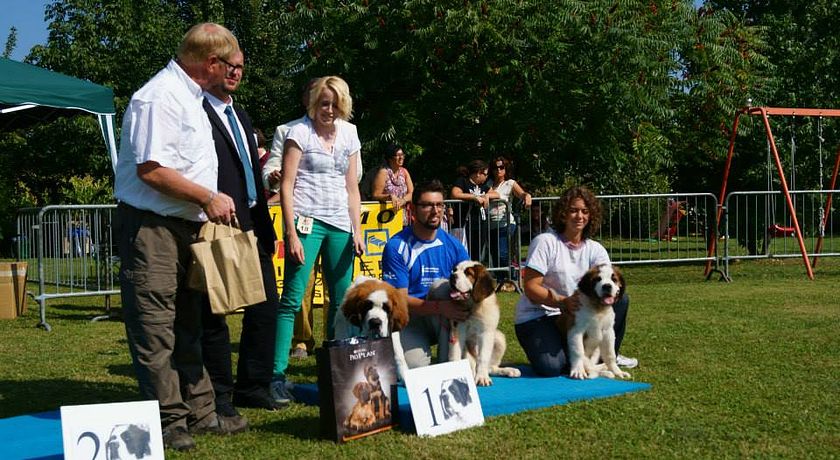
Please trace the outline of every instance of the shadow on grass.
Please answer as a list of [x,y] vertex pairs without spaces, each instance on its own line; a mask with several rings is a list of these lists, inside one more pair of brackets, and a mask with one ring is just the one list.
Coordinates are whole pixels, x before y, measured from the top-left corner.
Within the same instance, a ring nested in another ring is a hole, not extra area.
[[133,368],[132,364],[113,364],[107,366],[108,373],[111,375],[128,377],[134,379],[136,375]]
[[297,438],[305,440],[322,440],[320,433],[319,416],[299,416],[294,417],[279,419],[259,426],[260,429],[273,433],[287,435],[291,435]]
[[110,321],[122,321],[122,312],[121,308],[116,308],[112,307],[109,312],[104,306],[61,304],[52,304],[48,303],[46,307],[46,311],[48,318],[58,312],[62,320],[89,321],[95,318],[106,317]]
[[3,402],[0,406],[0,418],[33,413],[55,410],[64,405],[76,405],[131,401],[139,400],[140,396],[136,386],[121,384],[88,382],[65,379],[48,379],[27,381],[9,380],[0,380],[0,398]]

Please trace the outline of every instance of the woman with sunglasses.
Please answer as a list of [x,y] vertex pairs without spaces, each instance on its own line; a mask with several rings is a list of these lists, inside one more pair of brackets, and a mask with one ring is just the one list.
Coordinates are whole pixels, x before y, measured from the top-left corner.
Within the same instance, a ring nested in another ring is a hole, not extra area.
[[[491,189],[498,193],[499,199],[491,203],[489,211],[491,241],[498,241],[498,247],[496,251],[492,251],[495,255],[491,261],[492,265],[496,267],[510,267],[510,236],[515,235],[516,224],[512,210],[510,197],[513,196],[523,201],[525,207],[530,207],[532,203],[532,197],[513,179],[508,175],[511,171],[511,162],[503,156],[498,156],[490,163],[490,177]],[[500,273],[499,282],[507,280],[507,273]]]

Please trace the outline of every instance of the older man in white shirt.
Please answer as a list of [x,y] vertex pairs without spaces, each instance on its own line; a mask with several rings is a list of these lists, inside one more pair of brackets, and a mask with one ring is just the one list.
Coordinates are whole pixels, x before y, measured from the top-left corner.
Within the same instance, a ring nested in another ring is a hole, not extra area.
[[224,59],[239,51],[238,42],[229,30],[217,24],[206,23],[193,26],[184,36],[176,58],[133,95],[123,119],[121,146],[115,181],[115,196],[119,202],[115,221],[121,259],[121,296],[127,337],[142,398],[159,400],[164,441],[167,447],[187,451],[196,445],[190,433],[233,433],[247,430],[247,421],[240,417],[219,417],[215,412],[213,388],[202,361],[200,294],[186,288],[186,271],[191,261],[190,246],[204,221],[229,222],[234,212],[233,199],[217,190],[218,165],[210,124],[202,107],[202,90],[224,79],[227,69]]

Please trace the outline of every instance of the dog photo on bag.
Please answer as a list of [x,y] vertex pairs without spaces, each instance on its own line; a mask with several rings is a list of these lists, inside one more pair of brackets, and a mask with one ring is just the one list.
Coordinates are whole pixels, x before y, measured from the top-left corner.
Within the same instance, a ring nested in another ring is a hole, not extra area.
[[393,428],[397,419],[391,415],[397,404],[396,391],[397,373],[390,339],[367,340],[362,337],[344,340],[338,340],[333,344],[325,343],[325,347],[316,351],[318,362],[320,406],[322,431],[325,436],[339,442],[344,442]]

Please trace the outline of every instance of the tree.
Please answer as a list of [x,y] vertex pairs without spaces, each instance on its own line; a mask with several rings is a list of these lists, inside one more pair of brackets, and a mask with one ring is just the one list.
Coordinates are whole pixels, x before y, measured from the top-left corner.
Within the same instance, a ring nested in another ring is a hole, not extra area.
[[[602,193],[641,193],[690,188],[707,191],[710,181],[694,178],[718,174],[732,114],[747,92],[760,100],[771,85],[760,30],[730,8],[696,10],[690,0],[476,0],[333,0],[313,1],[212,0],[54,0],[46,9],[50,33],[47,45],[35,48],[27,60],[41,66],[113,87],[119,119],[131,95],[172,57],[185,30],[194,23],[211,20],[228,26],[238,38],[246,56],[246,73],[236,100],[247,107],[257,125],[270,134],[276,125],[300,116],[299,88],[312,77],[339,74],[350,84],[367,169],[379,164],[382,145],[393,139],[403,144],[409,156],[409,167],[416,178],[454,179],[456,165],[501,154],[515,159],[520,179],[533,190],[550,193],[567,182],[586,182]],[[55,178],[75,176],[111,177],[110,166],[93,119],[77,117],[0,138],[0,147],[13,150],[0,160],[0,167],[14,169],[42,203],[55,202],[64,194]]]
[[536,186],[564,183],[568,179],[593,184],[597,189],[616,193],[663,191],[680,182],[677,154],[688,157],[706,155],[686,132],[705,122],[690,118],[687,104],[706,108],[715,133],[715,145],[726,140],[717,126],[755,78],[751,69],[762,66],[754,32],[736,21],[733,15],[699,13],[687,1],[595,1],[563,0],[554,2],[518,1],[419,1],[305,2],[294,2],[280,18],[281,28],[292,32],[289,47],[299,43],[299,81],[317,75],[336,73],[347,79],[358,103],[357,122],[368,152],[375,151],[384,139],[396,138],[409,145],[410,165],[421,176],[452,177],[455,165],[501,153],[515,158],[528,182]]
[[17,44],[17,31],[16,27],[12,26],[9,32],[4,49],[3,56],[5,58],[9,58],[14,50]]
[[[766,45],[761,52],[774,67],[766,88],[758,95],[751,95],[755,106],[834,108],[840,107],[840,39],[835,32],[840,23],[836,14],[839,3],[833,0],[818,0],[807,2],[787,1],[760,1],[726,0],[707,2],[706,8],[710,10],[724,10],[736,15],[745,23],[758,29]],[[795,169],[798,189],[820,188],[821,177],[829,176],[833,157],[840,139],[840,123],[835,119],[824,119],[789,117],[774,117],[771,122],[785,169],[790,175]],[[739,142],[738,150],[744,153],[739,160],[749,164],[740,166],[742,175],[747,177],[740,184],[751,189],[764,189],[766,185],[766,151],[763,128],[743,135],[747,139]],[[795,164],[790,161],[793,142],[797,145]],[[820,154],[823,158],[823,170],[819,170]]]

